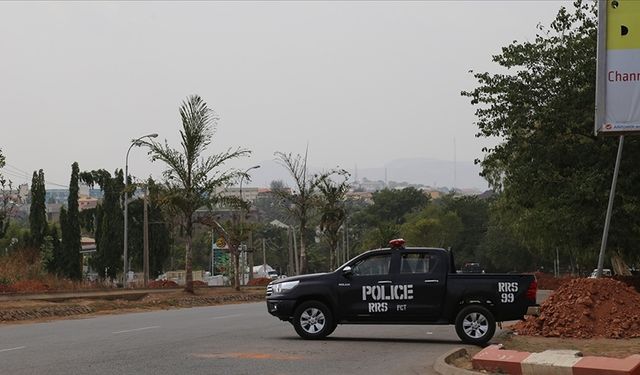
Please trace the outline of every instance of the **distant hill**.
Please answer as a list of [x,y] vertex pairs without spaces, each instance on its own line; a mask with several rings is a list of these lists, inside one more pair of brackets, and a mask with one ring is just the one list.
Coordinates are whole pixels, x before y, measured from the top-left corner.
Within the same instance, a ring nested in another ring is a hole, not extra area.
[[[350,171],[352,180],[357,177],[360,181],[363,177],[375,181],[380,180],[385,181],[385,172],[386,170],[386,181],[405,182],[412,184],[421,184],[426,186],[465,189],[475,188],[482,191],[488,189],[488,183],[479,175],[481,168],[470,161],[458,161],[454,166],[454,162],[423,158],[411,158],[409,159],[395,159],[383,166],[362,168],[358,167],[356,172],[354,166],[339,166]],[[283,167],[274,160],[259,162],[261,168],[251,171],[252,181],[246,186],[255,186],[268,187],[272,180],[282,180],[288,184],[292,183],[291,178]],[[310,167],[311,172],[319,172],[320,168]]]

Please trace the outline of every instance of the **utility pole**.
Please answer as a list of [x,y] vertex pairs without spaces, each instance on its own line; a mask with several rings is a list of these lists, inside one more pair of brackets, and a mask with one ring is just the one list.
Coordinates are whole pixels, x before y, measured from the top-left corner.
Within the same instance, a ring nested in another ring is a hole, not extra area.
[[149,192],[148,187],[145,187],[143,218],[143,263],[144,283],[145,289],[148,285],[149,279],[149,233],[148,229],[149,224],[148,217],[148,198]]
[[128,258],[128,187],[128,157],[130,151],[133,146],[138,146],[142,145],[141,141],[145,138],[155,138],[159,135],[155,133],[145,135],[131,141],[131,143],[127,151],[125,159],[124,190],[124,200],[123,198],[124,206],[124,214],[123,253],[123,288],[127,286]]
[[266,270],[266,251],[265,240],[263,237],[262,242],[262,246],[263,264],[263,270],[267,271]]
[[253,272],[254,260],[253,253],[254,255],[253,238],[253,233],[251,229],[249,232],[249,236],[248,240],[249,244],[248,251],[249,274],[249,280],[253,280]]

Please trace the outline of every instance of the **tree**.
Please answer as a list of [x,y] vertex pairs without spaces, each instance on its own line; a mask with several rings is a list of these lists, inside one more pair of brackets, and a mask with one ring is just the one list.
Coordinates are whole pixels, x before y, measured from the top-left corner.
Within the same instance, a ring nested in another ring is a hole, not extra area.
[[215,188],[228,186],[243,174],[236,169],[220,170],[228,160],[251,154],[249,150],[239,148],[222,152],[207,157],[203,156],[211,142],[213,134],[218,118],[202,99],[196,95],[191,95],[183,102],[180,108],[180,113],[182,121],[181,138],[181,149],[175,149],[170,147],[167,141],[162,144],[155,141],[144,141],[140,143],[149,146],[152,161],[159,160],[165,163],[168,168],[164,173],[166,189],[163,199],[166,203],[172,206],[179,215],[186,239],[185,252],[186,291],[193,293],[192,262],[191,248],[195,211],[202,207],[213,208],[214,204],[222,200],[221,194]]
[[463,226],[459,217],[453,211],[447,211],[437,205],[431,204],[422,210],[422,211],[408,215],[405,222],[401,227],[401,234],[408,244],[413,244],[423,246],[446,248],[454,244]]
[[47,222],[45,200],[45,183],[43,170],[41,169],[37,172],[33,173],[31,188],[31,202],[29,220],[32,245],[36,248],[40,249],[44,242],[45,237],[47,233]]
[[305,234],[312,211],[317,204],[317,200],[314,195],[317,191],[318,185],[326,178],[335,172],[333,171],[310,175],[307,165],[308,150],[304,156],[298,155],[287,154],[280,152],[275,153],[276,157],[289,173],[293,179],[296,186],[291,192],[287,190],[274,190],[273,192],[280,198],[288,212],[297,220],[299,227],[299,244],[300,248],[299,261],[300,266],[299,273],[304,274],[307,270],[308,265],[307,246],[306,248]]
[[72,163],[72,172],[70,181],[68,202],[66,210],[61,211],[62,249],[64,263],[64,275],[74,280],[80,280],[82,277],[81,252],[81,236],[80,232],[78,199],[79,185],[79,171],[78,162]]
[[[57,226],[55,224],[51,224],[47,231],[47,236],[45,237],[45,241],[50,240],[51,258],[47,264],[47,270],[51,273],[61,275],[64,273],[64,269],[62,249],[61,244],[60,237]],[[61,213],[61,221],[62,219],[62,211]],[[66,210],[65,212],[65,219],[66,217]]]
[[[171,238],[169,228],[163,216],[162,208],[160,202],[162,191],[161,186],[157,185],[153,179],[149,178],[146,183],[149,192],[148,199],[149,251],[149,269],[150,277],[154,277],[162,273],[164,264],[169,256],[171,242]],[[144,199],[140,198],[130,202],[129,212],[130,216],[129,239],[131,246],[129,255],[132,259],[133,266],[138,269],[142,269],[144,262],[143,254],[144,206]]]
[[350,186],[347,180],[349,175],[345,170],[340,175],[344,177],[344,181],[336,182],[328,178],[323,179],[318,187],[322,195],[321,200],[321,211],[320,228],[329,246],[329,270],[334,270],[337,266],[336,252],[340,239],[339,231],[343,224],[346,218],[346,209],[345,198]]
[[123,210],[121,206],[121,197],[124,190],[124,178],[122,170],[116,170],[113,178],[108,171],[101,169],[88,172],[83,172],[80,177],[82,181],[92,187],[97,183],[103,192],[104,196],[102,201],[96,210],[95,229],[96,252],[91,260],[91,265],[97,272],[101,278],[107,278],[115,279],[118,273],[122,271],[122,253],[124,237],[123,234]]
[[[9,228],[11,213],[13,209],[13,204],[10,199],[10,195],[12,188],[11,181],[6,179],[1,173],[0,176],[0,239],[4,238]],[[0,170],[5,166],[6,162],[5,156],[2,154],[2,150],[0,148]]]
[[400,190],[385,189],[374,192],[372,197],[374,204],[367,209],[366,213],[371,224],[383,222],[387,222],[395,224],[401,224],[405,222],[404,218],[407,214],[418,211],[426,207],[429,202],[430,198],[419,190],[413,187],[408,187]]
[[[498,214],[517,213],[513,221],[499,220],[512,227],[511,232],[520,237],[534,255],[550,258],[557,249],[574,264],[583,253],[597,254],[617,146],[616,139],[593,136],[596,61],[596,4],[575,1],[573,13],[562,7],[549,27],[540,26],[538,34],[533,42],[514,42],[492,58],[506,73],[475,73],[479,86],[473,90],[461,93],[475,104],[479,137],[499,137],[502,141],[494,147],[487,148],[481,161],[482,173],[492,187],[500,192],[497,202],[502,210]],[[640,238],[640,196],[636,194],[640,173],[635,163],[640,155],[640,141],[636,138],[626,142],[609,239],[610,246],[636,258],[635,248]]]
[[489,217],[489,202],[477,196],[465,196],[459,197],[452,195],[447,195],[440,200],[444,211],[455,213],[462,223],[462,228],[455,240],[451,245],[455,252],[456,258],[460,263],[465,262],[478,262],[481,255],[480,250],[480,246],[487,232]]

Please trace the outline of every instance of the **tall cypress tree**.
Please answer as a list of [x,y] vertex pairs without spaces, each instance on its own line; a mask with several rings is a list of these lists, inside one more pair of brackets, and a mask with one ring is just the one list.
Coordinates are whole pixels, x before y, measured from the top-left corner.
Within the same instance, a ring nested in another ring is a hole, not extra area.
[[97,230],[100,234],[97,244],[97,252],[105,268],[98,270],[101,276],[106,277],[115,278],[120,271],[122,264],[123,232],[123,213],[120,204],[120,196],[124,188],[124,180],[122,171],[116,171],[115,177],[111,178],[110,176],[103,181],[101,185],[104,192],[104,198],[101,207],[101,213],[100,224]]
[[[64,273],[64,266],[63,262],[64,260],[60,238],[58,229],[54,224],[49,227],[47,234],[51,239],[52,249],[52,255],[51,259],[47,265],[47,270],[51,273],[60,275]],[[63,209],[64,211],[64,220],[66,220],[66,210],[62,207],[60,219],[62,224],[63,216]]]
[[113,178],[108,171],[102,169],[81,173],[80,177],[83,182],[91,186],[95,184],[99,185],[104,194],[103,201],[97,206],[95,217],[95,228],[96,252],[91,260],[91,264],[102,278],[116,278],[117,274],[122,271],[123,261],[122,262],[123,236],[123,214],[121,204],[121,196],[124,189],[124,179],[122,170],[116,170]]
[[40,249],[44,242],[44,239],[47,233],[47,225],[45,201],[45,183],[43,170],[41,169],[37,172],[33,173],[31,189],[31,202],[29,219],[31,236],[31,242],[34,247]]
[[80,280],[82,277],[81,256],[80,252],[81,248],[81,238],[79,220],[78,193],[79,191],[79,171],[78,162],[72,163],[72,171],[69,189],[69,194],[65,220],[63,220],[61,211],[62,237],[62,248],[65,272],[66,276],[74,280]]

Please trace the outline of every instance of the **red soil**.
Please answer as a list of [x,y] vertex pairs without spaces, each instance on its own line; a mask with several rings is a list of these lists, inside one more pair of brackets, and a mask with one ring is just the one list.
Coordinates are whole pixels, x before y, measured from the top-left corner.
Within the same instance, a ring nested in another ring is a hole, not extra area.
[[613,338],[627,338],[640,337],[640,294],[633,288],[620,281],[608,278],[595,279],[581,278],[568,281],[559,287],[541,306],[541,314],[537,317],[530,316],[524,321],[513,326],[514,331],[522,335],[530,335],[552,337],[590,338],[594,337]]

